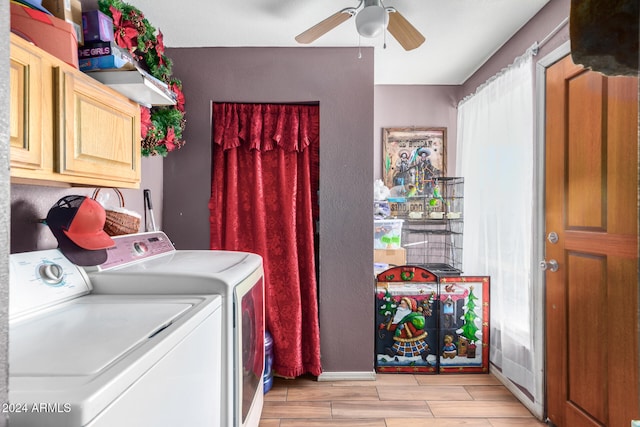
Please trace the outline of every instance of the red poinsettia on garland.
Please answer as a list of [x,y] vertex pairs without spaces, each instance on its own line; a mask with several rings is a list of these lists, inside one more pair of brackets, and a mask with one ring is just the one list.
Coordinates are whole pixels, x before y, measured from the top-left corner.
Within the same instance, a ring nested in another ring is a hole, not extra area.
[[185,124],[185,101],[180,80],[171,76],[172,61],[166,57],[163,34],[152,26],[140,10],[120,0],[98,0],[99,9],[104,13],[112,17],[114,25],[114,39],[117,45],[129,51],[139,63],[154,77],[166,83],[176,98],[176,105],[170,106],[154,106],[150,108],[141,106],[141,124],[142,156],[157,155],[165,156],[170,152],[183,146],[182,134]]

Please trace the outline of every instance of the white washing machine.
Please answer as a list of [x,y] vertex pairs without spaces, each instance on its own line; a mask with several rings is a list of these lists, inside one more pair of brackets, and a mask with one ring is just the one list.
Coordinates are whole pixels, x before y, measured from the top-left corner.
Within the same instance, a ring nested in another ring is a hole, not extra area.
[[142,293],[168,296],[175,294],[219,294],[222,298],[222,401],[220,415],[220,425],[228,427],[258,427],[263,405],[264,337],[264,292],[262,259],[259,255],[245,252],[202,250],[176,250],[167,236],[163,232],[152,232],[114,237],[115,247],[107,249],[107,261],[99,267],[86,269],[95,290],[101,294],[112,294],[117,295]]
[[9,426],[14,427],[60,427],[219,426],[221,387],[222,297],[217,295],[145,295],[132,291],[136,284],[130,283],[131,293],[127,295],[101,295],[94,291],[84,270],[74,265],[57,250],[10,254],[9,403],[2,409],[9,413]]

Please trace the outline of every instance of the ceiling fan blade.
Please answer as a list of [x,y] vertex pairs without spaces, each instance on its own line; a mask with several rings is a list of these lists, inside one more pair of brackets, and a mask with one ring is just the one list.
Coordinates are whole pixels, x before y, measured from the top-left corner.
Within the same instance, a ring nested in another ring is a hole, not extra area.
[[307,44],[312,42],[355,15],[356,9],[354,8],[345,8],[327,18],[295,37],[295,40],[299,43]]
[[389,19],[387,29],[391,34],[401,45],[407,51],[412,50],[420,46],[425,41],[425,37],[394,8],[387,8]]

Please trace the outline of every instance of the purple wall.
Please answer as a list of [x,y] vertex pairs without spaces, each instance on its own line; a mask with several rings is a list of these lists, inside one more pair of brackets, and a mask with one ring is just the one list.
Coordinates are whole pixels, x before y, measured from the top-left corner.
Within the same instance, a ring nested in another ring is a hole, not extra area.
[[168,49],[167,54],[174,61],[173,74],[183,81],[186,104],[186,146],[166,158],[164,166],[164,229],[180,249],[209,249],[209,211],[211,156],[211,102],[320,102],[320,270],[319,297],[322,366],[324,371],[373,371],[373,332],[369,333],[373,324],[373,299],[372,249],[373,155],[372,151],[374,94],[373,81],[373,48],[362,49],[362,59],[357,58],[358,48],[192,48]]
[[[49,210],[61,197],[71,194],[75,194],[91,196],[94,188],[79,187],[67,188],[46,186],[11,184],[11,234],[10,249],[11,253],[57,248],[57,241],[47,226],[38,223],[39,220],[45,218]],[[151,190],[151,194],[154,205],[154,214],[157,226],[161,229],[162,221],[162,214],[161,209],[163,196],[162,179],[163,160],[159,157],[142,158],[141,162],[142,178],[139,190],[129,189],[122,190],[125,201],[125,207],[139,213],[144,219],[143,189],[147,188]],[[106,188],[100,194],[109,194],[109,201],[116,201],[117,194]],[[145,226],[141,223],[141,232]]]
[[456,126],[457,112],[456,108],[460,87],[456,86],[397,85],[377,85],[375,89],[374,126],[374,138],[373,142],[374,158],[374,176],[382,179],[382,129],[400,127],[443,127],[447,129],[445,153],[447,166],[446,172],[447,176],[455,176]]

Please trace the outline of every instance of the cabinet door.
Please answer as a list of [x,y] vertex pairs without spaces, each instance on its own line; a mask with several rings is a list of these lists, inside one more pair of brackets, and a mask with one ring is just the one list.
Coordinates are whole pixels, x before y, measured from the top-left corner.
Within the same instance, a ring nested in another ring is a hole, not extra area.
[[43,161],[42,123],[43,119],[42,115],[43,109],[42,63],[41,58],[12,43],[10,55],[10,120],[9,124],[10,138],[10,156],[12,168],[35,169],[41,169]]
[[83,183],[82,178],[101,179],[122,187],[137,187],[141,176],[140,165],[140,111],[139,106],[107,87],[97,84],[95,80],[87,76],[61,67],[57,72],[58,106],[58,122],[55,140],[57,145],[58,160],[55,171],[61,174],[74,176],[73,181]]

